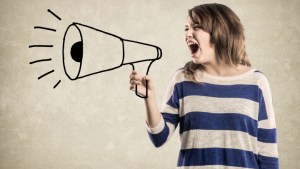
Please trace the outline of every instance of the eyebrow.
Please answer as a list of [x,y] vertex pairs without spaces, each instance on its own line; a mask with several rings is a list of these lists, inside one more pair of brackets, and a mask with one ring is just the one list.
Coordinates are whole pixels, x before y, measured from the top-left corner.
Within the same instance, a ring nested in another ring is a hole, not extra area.
[[[199,23],[197,22],[189,24],[192,26],[197,25],[199,25]],[[186,24],[184,27],[188,27],[190,26]]]

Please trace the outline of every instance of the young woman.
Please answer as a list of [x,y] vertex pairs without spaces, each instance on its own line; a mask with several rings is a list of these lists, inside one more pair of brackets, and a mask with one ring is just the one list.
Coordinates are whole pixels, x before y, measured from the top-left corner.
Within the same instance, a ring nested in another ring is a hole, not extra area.
[[194,7],[188,11],[188,18],[185,27],[185,40],[191,54],[191,60],[184,67],[175,72],[168,87],[162,107],[159,112],[156,104],[153,80],[148,76],[142,76],[134,70],[130,75],[130,89],[135,91],[136,86],[139,93],[145,95],[146,80],[148,84],[148,96],[145,100],[146,110],[146,121],[150,138],[156,147],[163,145],[170,137],[178,125],[181,141],[181,147],[177,164],[178,168],[196,169],[201,168],[224,169],[250,168],[261,169],[278,169],[278,156],[276,138],[276,127],[271,93],[267,78],[259,71],[252,68],[245,51],[243,26],[235,13],[225,5],[217,4],[205,4]]

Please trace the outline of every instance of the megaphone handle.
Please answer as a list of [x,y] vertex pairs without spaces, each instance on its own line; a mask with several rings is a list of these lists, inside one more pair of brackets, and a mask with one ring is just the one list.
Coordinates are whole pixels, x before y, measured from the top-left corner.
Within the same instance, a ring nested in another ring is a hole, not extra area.
[[144,96],[139,94],[137,90],[138,85],[136,85],[135,90],[136,95],[141,98],[147,98],[148,96],[148,80],[146,80],[146,95]]
[[[147,98],[148,96],[148,80],[146,80],[146,95],[144,96],[139,94],[137,90],[138,86],[137,84],[135,88],[135,93],[138,97],[143,98]],[[132,67],[134,71],[135,69],[135,68],[133,64],[134,63],[129,63]],[[147,71],[146,76],[148,74],[149,68],[151,64],[150,64]]]

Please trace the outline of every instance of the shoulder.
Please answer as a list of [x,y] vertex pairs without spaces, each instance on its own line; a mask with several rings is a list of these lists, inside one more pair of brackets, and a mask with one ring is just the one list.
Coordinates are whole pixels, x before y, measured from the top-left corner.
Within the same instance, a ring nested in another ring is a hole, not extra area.
[[272,96],[271,97],[272,93],[270,87],[269,81],[268,80],[264,73],[262,73],[262,72],[258,70],[253,73],[256,75],[257,79],[258,86],[261,91],[263,94],[264,95],[271,98]]
[[173,84],[179,83],[185,81],[184,73],[183,70],[185,69],[182,68],[180,68],[178,69],[174,72],[172,76],[171,81]]
[[254,73],[254,74],[257,79],[258,85],[261,86],[269,86],[269,82],[267,78],[264,73],[259,70],[255,70]]

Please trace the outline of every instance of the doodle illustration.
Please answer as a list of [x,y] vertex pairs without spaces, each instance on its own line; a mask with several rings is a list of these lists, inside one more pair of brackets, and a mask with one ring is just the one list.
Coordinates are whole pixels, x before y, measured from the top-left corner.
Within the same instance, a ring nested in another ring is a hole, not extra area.
[[[159,60],[162,56],[162,50],[157,46],[145,43],[122,38],[122,37],[116,35],[84,24],[73,22],[67,28],[64,34],[62,45],[62,56],[63,68],[66,76],[71,80],[76,80],[93,75],[113,70],[121,67],[125,65],[131,65],[133,70],[135,70],[135,64],[143,62],[147,62],[148,64],[147,70],[144,74],[148,75],[150,67],[154,61]],[[49,31],[56,31],[55,29],[39,26],[35,26],[34,29],[43,29]],[[136,95],[143,98],[148,98],[148,87],[146,82],[146,95],[144,96],[139,95],[136,88]],[[51,58],[47,58],[30,62],[30,64],[46,61],[51,61]],[[30,45],[29,48],[40,47],[53,47],[53,45]],[[38,80],[49,74],[54,72],[54,69],[38,77]],[[61,20],[61,18],[48,9],[49,12],[59,20]],[[55,89],[61,81],[60,79],[54,86]]]

